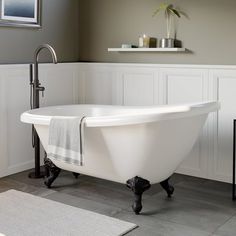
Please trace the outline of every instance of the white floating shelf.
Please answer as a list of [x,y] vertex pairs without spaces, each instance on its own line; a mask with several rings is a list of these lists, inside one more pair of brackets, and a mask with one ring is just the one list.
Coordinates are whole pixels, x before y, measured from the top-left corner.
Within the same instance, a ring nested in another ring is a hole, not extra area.
[[182,52],[186,51],[186,48],[108,48],[108,52]]

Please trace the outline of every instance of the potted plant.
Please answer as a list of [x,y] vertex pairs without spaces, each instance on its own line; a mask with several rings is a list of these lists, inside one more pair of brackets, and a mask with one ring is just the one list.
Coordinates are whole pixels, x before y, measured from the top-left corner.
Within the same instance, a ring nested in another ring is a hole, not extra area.
[[172,38],[171,37],[172,27],[172,23],[173,17],[177,17],[180,18],[182,14],[183,16],[184,14],[184,13],[180,11],[175,8],[174,8],[173,4],[161,3],[158,8],[157,8],[153,14],[153,17],[160,13],[158,12],[164,11],[167,25],[167,38],[162,38],[160,43],[160,47],[167,48],[173,48],[175,40]]

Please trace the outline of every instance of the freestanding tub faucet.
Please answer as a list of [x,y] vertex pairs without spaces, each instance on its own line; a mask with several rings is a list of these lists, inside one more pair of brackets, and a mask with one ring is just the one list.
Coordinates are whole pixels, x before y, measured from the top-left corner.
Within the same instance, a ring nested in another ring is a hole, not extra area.
[[[57,64],[57,56],[55,51],[52,46],[51,46],[47,44],[43,44],[38,47],[35,51],[34,56],[34,78],[31,78],[30,84],[31,84],[33,92],[33,97],[32,95],[33,100],[31,109],[35,109],[39,108],[40,104],[39,97],[39,93],[41,90],[42,94],[45,90],[45,87],[41,86],[40,82],[39,81],[39,70],[38,72],[39,56],[40,52],[44,49],[47,49],[50,53],[52,57],[54,65],[55,64]],[[33,127],[33,144],[35,155],[35,169],[33,173],[32,171],[29,175],[30,178],[41,178],[45,175],[44,174],[40,172],[40,142],[39,138]],[[30,74],[32,75],[32,67],[31,65],[31,70]]]

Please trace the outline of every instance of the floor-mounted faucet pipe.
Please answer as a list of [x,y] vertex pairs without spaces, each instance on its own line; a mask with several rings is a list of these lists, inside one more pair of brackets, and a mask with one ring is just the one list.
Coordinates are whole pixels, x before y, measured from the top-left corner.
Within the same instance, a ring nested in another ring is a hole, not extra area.
[[[50,53],[52,57],[54,65],[55,64],[57,63],[57,58],[55,50],[49,45],[47,44],[43,44],[38,47],[35,51],[34,56],[34,76],[32,84],[33,88],[33,109],[36,109],[40,107],[39,91],[44,92],[45,88],[43,86],[39,86],[41,85],[39,81],[39,72],[38,68],[39,62],[39,56],[40,52],[44,49],[47,49]],[[35,159],[35,169],[33,173],[32,171],[29,175],[30,178],[41,178],[45,175],[40,171],[40,141],[38,136],[35,130],[34,129],[33,136],[34,149]]]

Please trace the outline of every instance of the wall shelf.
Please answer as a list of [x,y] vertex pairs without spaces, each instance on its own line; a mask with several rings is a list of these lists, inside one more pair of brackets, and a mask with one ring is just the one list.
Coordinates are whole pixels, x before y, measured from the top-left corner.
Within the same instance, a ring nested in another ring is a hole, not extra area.
[[186,50],[186,48],[108,48],[108,52],[185,52]]

